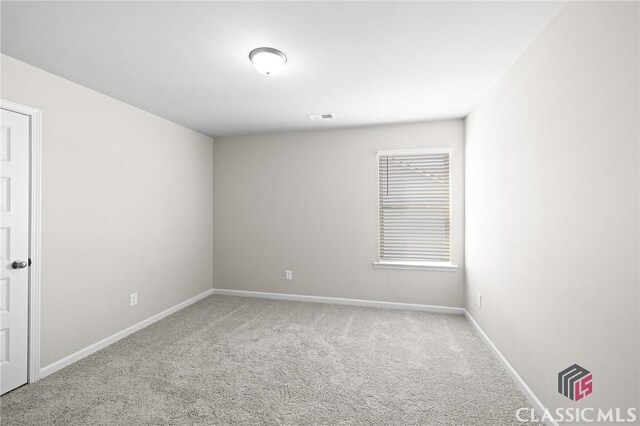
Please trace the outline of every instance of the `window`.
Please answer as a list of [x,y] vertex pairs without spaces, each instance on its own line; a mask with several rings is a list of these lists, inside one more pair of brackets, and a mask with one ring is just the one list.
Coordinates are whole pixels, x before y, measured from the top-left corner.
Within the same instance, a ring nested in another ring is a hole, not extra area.
[[382,151],[378,153],[379,190],[378,194],[379,236],[379,261],[373,264],[377,267],[396,267],[405,268],[453,270],[458,269],[451,262],[450,188],[450,149],[430,149],[428,150]]

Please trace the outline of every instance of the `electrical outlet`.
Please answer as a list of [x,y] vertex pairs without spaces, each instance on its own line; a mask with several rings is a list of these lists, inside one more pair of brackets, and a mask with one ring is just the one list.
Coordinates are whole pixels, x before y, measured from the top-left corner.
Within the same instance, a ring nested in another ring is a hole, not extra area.
[[477,303],[478,307],[482,308],[482,295],[479,293],[478,292],[477,299]]
[[138,293],[134,293],[130,294],[130,306],[134,306],[138,304]]
[[292,275],[292,271],[290,270],[286,270],[285,273],[285,280],[291,280],[293,279]]

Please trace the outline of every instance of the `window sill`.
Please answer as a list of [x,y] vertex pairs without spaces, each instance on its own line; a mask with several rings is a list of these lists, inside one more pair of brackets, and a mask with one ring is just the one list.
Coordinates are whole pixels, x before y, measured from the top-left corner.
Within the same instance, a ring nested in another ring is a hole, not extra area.
[[415,270],[437,271],[450,272],[456,272],[459,268],[458,266],[447,262],[420,262],[402,261],[404,262],[396,261],[397,262],[389,261],[379,261],[373,263],[374,268],[381,269],[392,269]]

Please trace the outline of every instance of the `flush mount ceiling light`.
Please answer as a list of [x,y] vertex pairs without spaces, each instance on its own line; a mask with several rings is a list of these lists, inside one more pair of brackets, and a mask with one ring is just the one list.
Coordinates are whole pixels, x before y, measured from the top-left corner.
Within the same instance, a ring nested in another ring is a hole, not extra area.
[[279,73],[287,62],[287,58],[284,53],[276,49],[268,47],[262,47],[252,50],[249,55],[249,58],[258,71],[266,75],[273,75]]

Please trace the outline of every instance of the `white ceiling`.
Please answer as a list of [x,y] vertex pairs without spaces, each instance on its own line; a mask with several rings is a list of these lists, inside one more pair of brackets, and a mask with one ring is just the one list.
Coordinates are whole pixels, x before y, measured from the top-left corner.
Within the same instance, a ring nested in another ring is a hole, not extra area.
[[[564,4],[560,2],[348,2],[281,2],[2,2],[1,52],[201,132],[215,136],[418,121],[467,116]],[[269,77],[256,72],[248,58],[249,51],[258,46],[276,47],[286,53],[289,61],[281,74]],[[336,119],[329,121],[309,121],[308,113],[335,113]]]

